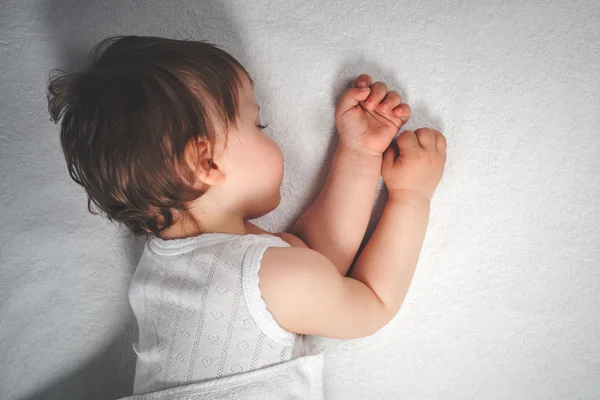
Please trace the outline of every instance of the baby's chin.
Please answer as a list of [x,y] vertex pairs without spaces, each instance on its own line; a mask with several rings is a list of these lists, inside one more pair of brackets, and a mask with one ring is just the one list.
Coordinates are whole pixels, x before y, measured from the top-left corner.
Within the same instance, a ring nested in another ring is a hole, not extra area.
[[270,196],[262,199],[251,209],[246,212],[247,217],[245,217],[249,220],[259,218],[269,213],[277,208],[280,203],[281,199],[280,191],[278,189],[277,192]]

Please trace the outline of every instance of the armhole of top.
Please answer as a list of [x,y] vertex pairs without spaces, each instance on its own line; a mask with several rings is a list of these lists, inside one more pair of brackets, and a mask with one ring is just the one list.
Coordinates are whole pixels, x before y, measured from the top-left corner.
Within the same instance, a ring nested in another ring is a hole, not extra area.
[[243,294],[250,314],[257,325],[263,332],[267,336],[274,341],[283,345],[290,346],[294,344],[294,333],[288,331],[281,327],[268,309],[262,297],[259,286],[259,271],[264,253],[269,247],[290,247],[288,243],[278,238],[273,238],[277,240],[270,243],[263,242],[250,245],[244,257],[242,268],[242,276]]

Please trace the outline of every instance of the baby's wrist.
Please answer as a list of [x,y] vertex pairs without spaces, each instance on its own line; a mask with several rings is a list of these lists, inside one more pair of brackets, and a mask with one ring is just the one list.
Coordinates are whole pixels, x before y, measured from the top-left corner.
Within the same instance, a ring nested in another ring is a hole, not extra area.
[[431,198],[425,194],[417,190],[411,189],[388,189],[388,195],[389,201],[397,202],[398,203],[409,204],[413,206],[425,207],[430,208]]
[[338,152],[344,153],[353,158],[360,159],[372,159],[381,161],[383,154],[377,151],[360,144],[346,143],[340,141],[338,145]]

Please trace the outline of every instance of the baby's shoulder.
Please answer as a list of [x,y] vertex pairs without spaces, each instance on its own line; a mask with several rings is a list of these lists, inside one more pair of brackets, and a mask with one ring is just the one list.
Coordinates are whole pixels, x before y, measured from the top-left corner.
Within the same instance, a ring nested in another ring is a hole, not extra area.
[[308,248],[309,246],[302,240],[298,237],[290,233],[286,232],[281,232],[273,234],[283,240],[287,243],[292,247],[299,247]]

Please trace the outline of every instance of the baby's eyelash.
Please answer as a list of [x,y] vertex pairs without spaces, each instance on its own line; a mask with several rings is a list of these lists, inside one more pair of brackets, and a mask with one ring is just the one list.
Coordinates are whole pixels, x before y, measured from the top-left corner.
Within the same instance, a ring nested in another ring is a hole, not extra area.
[[260,125],[256,126],[260,128],[260,129],[264,129],[268,127],[268,124],[263,124],[265,125]]

